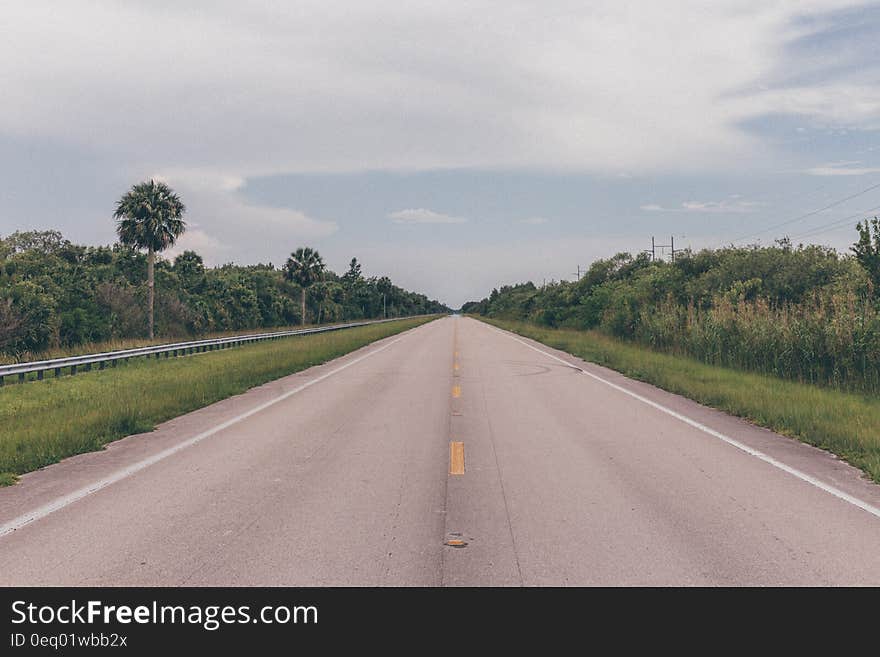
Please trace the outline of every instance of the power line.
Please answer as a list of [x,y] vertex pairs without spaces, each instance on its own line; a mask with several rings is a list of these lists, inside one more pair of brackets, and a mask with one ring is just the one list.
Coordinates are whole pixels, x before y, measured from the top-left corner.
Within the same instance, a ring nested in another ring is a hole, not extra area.
[[880,188],[880,182],[856,193],[833,202],[823,207],[806,213],[796,217],[765,228],[757,232],[746,235],[733,240],[732,243],[742,241],[781,227],[796,222],[837,206],[845,202],[858,197],[876,189]]
[[813,227],[801,233],[790,236],[790,239],[799,239],[820,234],[848,226],[849,222],[855,219],[864,219],[868,215],[880,211],[880,206],[874,208],[868,209],[828,223]]

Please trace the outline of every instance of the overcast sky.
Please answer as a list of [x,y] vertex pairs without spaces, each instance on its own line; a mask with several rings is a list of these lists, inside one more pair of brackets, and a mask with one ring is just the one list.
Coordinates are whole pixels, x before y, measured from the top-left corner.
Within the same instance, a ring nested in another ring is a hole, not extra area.
[[115,240],[111,215],[115,202],[133,183],[153,176],[169,182],[184,198],[190,228],[176,249],[194,248],[210,263],[282,262],[296,246],[313,245],[338,272],[356,255],[368,274],[388,274],[398,283],[456,306],[507,282],[568,278],[598,257],[650,247],[650,239],[695,248],[773,239],[784,234],[845,249],[853,240],[852,220],[879,208],[880,167],[880,4],[828,0],[447,2],[205,1],[8,1],[0,17],[0,235],[23,229],[59,228],[73,241],[100,245]]

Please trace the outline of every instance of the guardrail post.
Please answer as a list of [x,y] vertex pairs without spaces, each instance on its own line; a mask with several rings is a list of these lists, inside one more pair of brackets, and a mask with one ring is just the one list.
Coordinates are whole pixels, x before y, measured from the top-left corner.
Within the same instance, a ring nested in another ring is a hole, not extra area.
[[75,365],[71,365],[70,369],[70,373],[71,375],[75,375],[77,372],[77,366]]
[[60,377],[61,375],[61,369],[63,368],[57,367],[56,367],[54,371],[54,374],[56,378]]
[[44,376],[44,371],[42,370],[38,370],[37,373],[37,380],[43,380]]
[[106,366],[106,362],[105,361],[101,361],[99,364],[99,370],[104,370]]
[[25,380],[25,373],[19,373],[18,377],[18,381],[19,383],[23,383]]

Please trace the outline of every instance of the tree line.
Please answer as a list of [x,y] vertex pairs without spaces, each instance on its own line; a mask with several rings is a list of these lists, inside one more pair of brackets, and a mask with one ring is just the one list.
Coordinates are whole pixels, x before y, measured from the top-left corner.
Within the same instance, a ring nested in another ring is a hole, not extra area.
[[677,253],[675,261],[652,260],[650,255],[622,253],[596,261],[578,281],[552,283],[539,288],[530,282],[497,288],[486,298],[464,304],[462,311],[500,318],[528,320],[545,326],[595,330],[671,353],[686,355],[710,363],[761,372],[801,381],[876,393],[880,389],[880,224],[877,219],[856,225],[860,237],[848,255],[817,245],[794,246],[785,238],[770,246],[729,247]]
[[319,252],[306,247],[295,250],[281,269],[272,264],[205,266],[202,256],[193,251],[185,251],[172,260],[159,257],[186,230],[182,217],[185,207],[167,185],[151,181],[134,186],[117,204],[115,215],[120,242],[109,246],[87,246],[71,243],[58,231],[18,231],[0,239],[0,352],[18,358],[54,347],[65,347],[124,338],[195,336],[215,332],[363,319],[405,316],[449,311],[442,303],[393,284],[388,277],[365,277],[355,257],[341,276],[325,267]]

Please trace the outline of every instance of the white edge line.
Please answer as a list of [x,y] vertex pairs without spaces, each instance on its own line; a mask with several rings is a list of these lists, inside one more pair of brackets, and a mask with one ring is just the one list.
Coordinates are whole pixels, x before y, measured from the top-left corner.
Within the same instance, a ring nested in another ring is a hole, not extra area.
[[312,386],[386,349],[400,341],[403,337],[398,337],[384,345],[342,365],[243,413],[156,454],[133,464],[106,477],[24,514],[0,526],[0,538],[94,493],[153,465],[191,446]]
[[880,508],[853,496],[810,475],[788,465],[764,453],[656,402],[588,371],[574,364],[536,347],[522,340],[510,333],[484,323],[488,327],[533,350],[557,361],[646,404],[732,446],[832,495],[880,518]]

